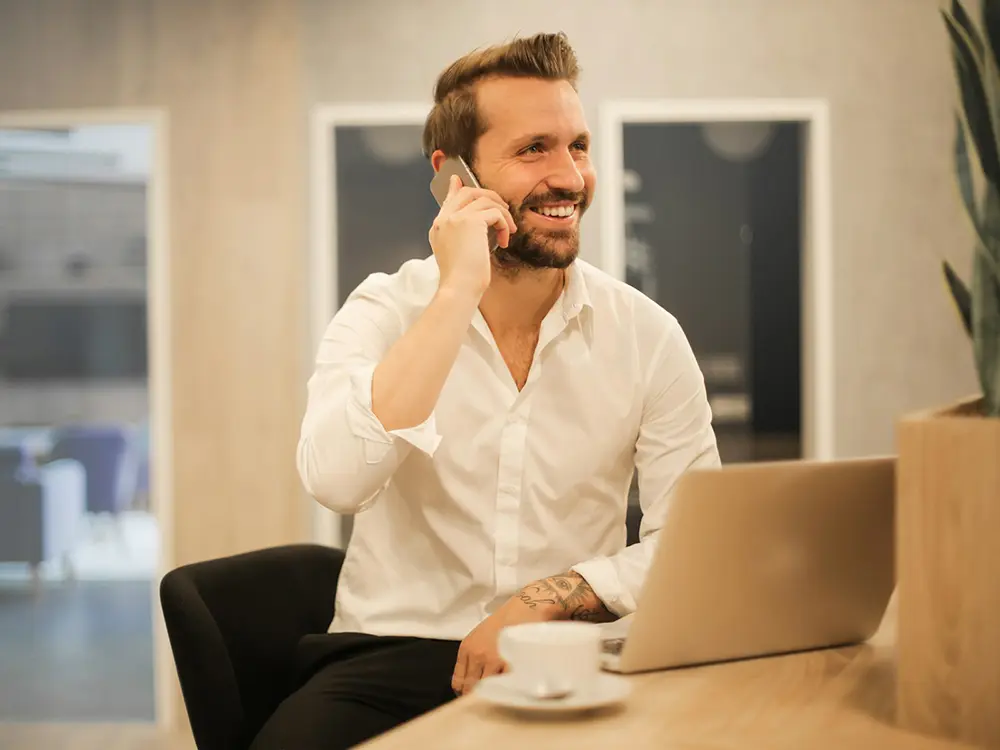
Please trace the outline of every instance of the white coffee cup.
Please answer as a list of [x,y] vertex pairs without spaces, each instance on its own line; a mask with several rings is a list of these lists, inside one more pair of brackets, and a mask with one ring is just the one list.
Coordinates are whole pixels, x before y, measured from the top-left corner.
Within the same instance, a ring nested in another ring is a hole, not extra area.
[[499,653],[509,667],[510,679],[516,689],[531,697],[545,698],[579,691],[600,675],[602,630],[597,624],[578,622],[555,621],[514,625],[501,630],[498,641]]

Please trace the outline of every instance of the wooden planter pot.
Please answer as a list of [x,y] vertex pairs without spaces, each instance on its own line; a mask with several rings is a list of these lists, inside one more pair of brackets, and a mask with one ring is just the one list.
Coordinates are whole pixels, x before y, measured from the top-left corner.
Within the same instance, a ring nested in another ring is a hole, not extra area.
[[986,747],[1000,747],[1000,419],[982,417],[977,400],[903,419],[898,426],[896,573],[898,582],[898,650],[897,717],[900,725],[913,731],[961,740]]

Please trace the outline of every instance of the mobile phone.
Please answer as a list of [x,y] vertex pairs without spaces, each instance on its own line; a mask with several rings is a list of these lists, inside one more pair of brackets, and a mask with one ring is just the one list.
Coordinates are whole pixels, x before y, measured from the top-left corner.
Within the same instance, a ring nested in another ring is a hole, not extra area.
[[[448,157],[442,164],[440,169],[433,177],[430,184],[430,190],[440,206],[442,205],[447,196],[451,177],[455,174],[459,176],[464,186],[479,188],[481,187],[475,176],[462,157]],[[488,240],[491,252],[495,251],[498,247],[495,228],[491,226],[488,230]]]

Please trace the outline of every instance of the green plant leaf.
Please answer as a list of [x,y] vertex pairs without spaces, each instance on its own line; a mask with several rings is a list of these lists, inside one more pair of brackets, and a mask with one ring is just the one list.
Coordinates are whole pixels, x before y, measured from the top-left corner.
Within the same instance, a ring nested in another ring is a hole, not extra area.
[[[986,40],[986,48],[980,58],[980,69],[982,73],[983,84],[991,116],[991,120],[994,126],[994,142],[1000,144],[1000,135],[997,130],[1000,125],[1000,70],[996,57]],[[994,5],[996,0],[990,0]],[[1000,145],[998,145],[998,151],[1000,151]]]
[[981,233],[981,223],[976,202],[965,132],[961,117],[956,114],[956,132],[954,148],[955,164],[956,173],[961,194],[966,210],[978,233]]
[[956,174],[964,204],[977,236],[978,243],[975,252],[985,254],[985,261],[998,282],[1000,282],[1000,267],[989,253],[989,246],[985,238],[982,223],[976,203],[964,128],[960,117],[956,116],[956,136],[954,150]]
[[984,255],[978,253],[974,258],[971,290],[973,346],[975,362],[985,401],[985,412],[987,416],[1000,416],[1000,282],[995,278],[986,264]]
[[994,133],[992,119],[981,70],[976,58],[974,49],[966,34],[952,17],[942,11],[952,44],[953,59],[966,121],[973,139],[982,169],[988,181],[995,185],[1000,185],[1000,158]]
[[987,183],[981,215],[982,224],[979,229],[978,242],[975,251],[976,256],[980,258],[987,273],[992,276],[995,283],[1000,284],[1000,191],[994,186]]
[[985,52],[983,39],[972,20],[959,0],[952,0],[950,11],[955,20],[958,24],[966,33],[976,53],[977,59],[981,61],[983,60]]
[[991,276],[996,283],[1000,284],[1000,266],[995,258],[991,254],[989,247],[981,243],[976,246],[976,255],[981,257],[985,267],[986,272]]
[[973,332],[972,327],[972,307],[970,291],[948,262],[943,260],[943,271],[950,292],[966,331],[971,337]]
[[995,65],[1000,69],[1000,57],[997,56],[1000,51],[1000,1],[996,0],[981,0],[981,25],[985,31],[986,39],[992,54]]
[[1000,256],[1000,191],[994,185],[987,185],[982,208],[983,232],[987,245],[974,255],[970,288],[972,308],[973,349],[977,372],[982,386],[987,415],[1000,416],[1000,276],[997,272],[997,260]]

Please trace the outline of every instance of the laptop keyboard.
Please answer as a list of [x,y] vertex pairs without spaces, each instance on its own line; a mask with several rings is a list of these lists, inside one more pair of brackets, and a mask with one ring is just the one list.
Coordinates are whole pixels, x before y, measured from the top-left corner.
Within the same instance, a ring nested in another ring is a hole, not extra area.
[[625,638],[615,638],[602,641],[602,650],[604,654],[614,656],[620,655],[624,646]]

